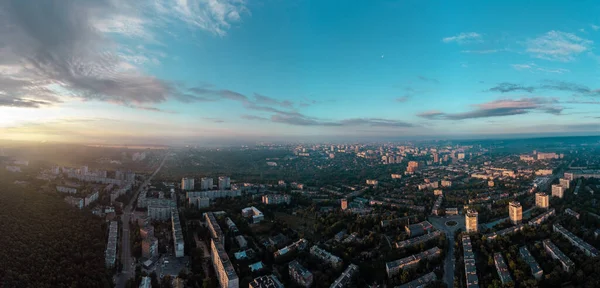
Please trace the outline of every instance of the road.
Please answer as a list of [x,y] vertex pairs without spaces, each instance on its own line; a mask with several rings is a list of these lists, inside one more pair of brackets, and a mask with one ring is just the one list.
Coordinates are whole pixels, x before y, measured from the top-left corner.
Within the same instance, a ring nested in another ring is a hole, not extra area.
[[127,280],[135,276],[135,266],[132,266],[133,261],[130,250],[129,227],[130,216],[134,209],[133,204],[142,190],[149,184],[152,179],[160,170],[166,161],[169,152],[167,150],[167,153],[159,166],[150,177],[146,179],[144,183],[140,185],[138,189],[131,199],[128,205],[123,210],[123,215],[121,216],[122,224],[122,232],[121,255],[122,271],[118,275],[116,283],[117,288],[124,288]]
[[[464,215],[454,215],[452,216],[438,217],[434,216],[430,216],[428,220],[435,228],[444,232],[446,236],[448,246],[448,250],[444,262],[444,278],[443,280],[446,284],[448,288],[452,288],[454,283],[454,272],[455,268],[454,249],[454,235],[456,230],[460,228],[464,231],[465,227],[465,220]],[[444,224],[448,221],[456,221],[458,225],[452,226],[447,226]]]

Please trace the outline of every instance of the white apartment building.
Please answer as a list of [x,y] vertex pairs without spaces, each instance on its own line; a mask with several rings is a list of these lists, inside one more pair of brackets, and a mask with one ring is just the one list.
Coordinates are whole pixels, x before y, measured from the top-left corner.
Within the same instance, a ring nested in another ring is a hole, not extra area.
[[478,212],[474,210],[468,210],[466,214],[465,215],[466,227],[466,231],[467,233],[476,232],[478,231]]
[[218,188],[221,190],[227,190],[231,189],[230,177],[224,176],[220,176],[218,180]]
[[204,178],[201,178],[201,190],[205,191],[206,190],[212,190],[213,186],[213,178],[206,177],[202,177]]
[[542,192],[537,192],[535,198],[535,202],[537,207],[546,209],[549,208],[549,196],[546,194]]
[[194,189],[194,184],[195,186],[194,179],[192,178],[182,178],[181,183],[181,189],[185,191],[189,191]]

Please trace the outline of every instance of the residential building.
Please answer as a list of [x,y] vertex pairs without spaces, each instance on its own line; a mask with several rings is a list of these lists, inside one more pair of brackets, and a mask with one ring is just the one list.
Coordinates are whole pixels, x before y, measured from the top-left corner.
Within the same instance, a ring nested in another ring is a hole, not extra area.
[[72,187],[66,186],[57,186],[56,189],[58,192],[71,194],[75,194],[77,193],[77,189]]
[[421,261],[425,259],[432,259],[440,255],[442,251],[437,247],[432,248],[420,253],[416,254],[410,256],[386,263],[386,271],[389,278],[391,278],[395,275],[399,273],[403,269],[413,267],[417,265]]
[[313,282],[313,274],[307,269],[301,265],[298,261],[294,260],[288,264],[288,270],[290,278],[294,280],[296,284],[302,287],[306,287],[307,288],[311,286]]
[[[434,204],[432,208],[431,214],[436,216],[439,215],[440,208],[443,201],[443,195],[439,195]],[[410,237],[410,234],[409,235]]]
[[472,249],[472,244],[469,236],[464,234],[462,238],[463,252],[463,256],[465,268],[466,286],[468,288],[479,288],[479,285],[477,273],[475,260],[475,256]]
[[109,227],[109,234],[107,242],[107,246],[105,252],[105,263],[107,268],[110,268],[115,267],[117,247],[118,229],[118,222],[116,221],[111,221]]
[[231,189],[230,177],[224,176],[220,176],[218,179],[218,188],[221,190],[227,190]]
[[227,217],[226,219],[226,223],[228,227],[228,230],[234,233],[235,234],[239,232],[239,230],[236,225],[231,218]]
[[149,259],[154,257],[158,255],[158,240],[156,237],[150,236],[142,241],[142,257],[148,258]]
[[196,191],[186,192],[186,198],[188,199],[196,197],[201,197],[208,198],[212,200],[219,198],[232,197],[240,197],[241,195],[241,191],[239,190],[210,190],[208,191]]
[[250,223],[255,224],[260,223],[263,219],[264,221],[264,217],[263,213],[253,206],[242,209],[242,216],[243,216],[250,219]]
[[348,200],[344,198],[344,199],[341,200],[341,209],[344,210],[348,209]]
[[428,234],[398,242],[395,243],[395,247],[398,248],[404,248],[413,246],[421,244],[434,239],[442,235],[442,231],[437,230]]
[[154,220],[164,221],[168,220],[171,216],[171,211],[172,207],[171,206],[161,205],[155,205],[157,206],[151,205],[153,206],[148,206],[148,208],[147,215],[149,219]]
[[467,233],[476,232],[478,231],[478,212],[475,210],[468,210],[466,214],[465,215],[466,231]]
[[172,208],[171,217],[172,231],[173,241],[173,245],[175,257],[179,258],[184,256],[184,241],[178,212],[176,208]]
[[292,203],[291,202],[291,195],[285,194],[270,194],[266,195],[262,195],[262,203],[269,205],[288,204]]
[[524,261],[526,263],[529,265],[532,275],[536,280],[541,280],[541,279],[543,275],[543,271],[540,267],[539,265],[529,251],[526,246],[522,246],[519,250],[520,254]]
[[549,197],[546,193],[542,192],[538,192],[535,196],[535,202],[537,207],[547,209],[549,206]]
[[[211,257],[214,269],[220,284],[220,287],[227,288],[239,288],[239,279],[231,262],[221,242],[211,239]],[[268,286],[249,286],[252,287],[270,287]],[[279,287],[284,287],[282,286],[276,286]]]
[[557,247],[552,243],[550,239],[545,239],[543,243],[544,248],[549,255],[554,259],[558,260],[561,264],[564,270],[568,272],[575,266],[571,259],[570,259]]
[[452,185],[452,181],[448,180],[441,180],[441,186],[444,187],[451,187]]
[[241,250],[242,249],[246,249],[247,247],[247,241],[244,236],[240,235],[239,235],[235,237],[237,243]]
[[443,190],[439,189],[435,189],[434,192],[434,196],[439,196],[443,195]]
[[146,239],[154,236],[154,226],[150,225],[145,225],[142,227],[140,227],[140,234],[143,239]]
[[139,286],[139,288],[150,288],[152,287],[151,282],[151,278],[147,276],[143,276]]
[[502,230],[486,234],[483,236],[488,240],[486,241],[491,241],[495,239],[500,236],[505,236],[522,230],[525,226],[524,224],[519,224],[514,226],[503,229]]
[[432,224],[428,221],[424,221],[419,223],[406,226],[405,229],[409,237],[414,237],[423,235],[430,232],[433,228]]
[[343,263],[342,259],[332,254],[327,251],[322,249],[315,245],[313,246],[312,246],[310,250],[310,254],[325,262],[329,264],[335,268],[339,268]]
[[213,212],[207,212],[203,214],[205,221],[210,233],[212,239],[214,239],[222,245],[224,245],[224,240],[223,233],[219,225]]
[[83,209],[84,205],[84,200],[83,198],[68,196],[63,200],[68,204],[78,208],[79,209]]
[[497,272],[500,279],[503,285],[505,285],[513,281],[512,280],[508,267],[501,253],[494,253],[494,261]]
[[359,267],[358,266],[354,264],[350,264],[334,282],[330,286],[330,288],[344,288],[349,287],[354,277],[358,272],[359,271]]
[[182,178],[181,183],[181,189],[184,191],[190,191],[194,189],[194,179],[192,178]]
[[395,288],[421,288],[426,287],[429,283],[434,281],[438,279],[437,278],[434,272],[430,272],[421,277],[417,279],[397,287]]
[[371,179],[367,179],[366,182],[367,185],[376,186],[378,185],[378,180]]
[[291,252],[298,250],[303,250],[307,248],[308,242],[304,239],[302,238],[297,241],[275,252],[274,253],[274,258],[285,255]]
[[213,178],[204,177],[202,178],[201,179],[201,185],[200,189],[204,191],[208,190],[212,190],[213,186]]
[[188,198],[189,205],[194,205],[194,207],[199,208],[205,208],[210,206],[210,198],[206,197],[192,197]]
[[391,174],[391,178],[394,179],[401,179],[402,177],[402,175],[400,174]]
[[418,171],[419,167],[419,163],[416,161],[409,161],[408,164],[406,171],[408,173],[414,173]]
[[564,189],[569,189],[570,187],[570,180],[562,178],[562,179],[559,180],[559,184],[564,187],[566,188]]
[[[275,275],[271,274],[272,275],[267,275],[258,277],[254,279],[253,280],[253,281],[249,283],[249,288],[284,288],[284,286]],[[220,286],[223,287],[225,286]]]
[[573,245],[582,251],[586,255],[590,257],[596,257],[600,254],[598,250],[594,247],[575,235],[571,232],[559,224],[553,224],[553,231],[559,233],[569,241]]
[[553,184],[552,187],[552,196],[554,197],[563,198],[564,196],[564,192],[565,190],[563,186],[561,185]]
[[452,208],[450,207],[445,209],[445,215],[450,216],[454,215],[458,215],[459,214],[458,212],[458,208]]
[[555,209],[553,208],[543,213],[532,219],[528,222],[528,225],[533,226],[537,226],[544,222],[546,220],[551,216],[555,214]]
[[569,208],[568,208],[564,210],[565,214],[575,217],[577,219],[581,218],[580,217],[580,214]]
[[509,203],[509,217],[512,223],[516,225],[517,224],[519,224],[522,220],[522,207],[520,203],[516,201],[514,201]]

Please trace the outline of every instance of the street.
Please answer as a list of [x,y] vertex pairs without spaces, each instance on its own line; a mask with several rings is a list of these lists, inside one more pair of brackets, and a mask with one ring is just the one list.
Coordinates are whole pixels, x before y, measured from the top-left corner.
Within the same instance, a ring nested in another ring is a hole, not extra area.
[[152,179],[160,170],[164,164],[168,156],[168,151],[158,168],[154,172],[138,189],[131,199],[129,203],[123,210],[123,215],[121,216],[122,224],[122,233],[121,254],[122,272],[118,275],[116,283],[116,288],[121,288],[125,287],[127,280],[133,277],[135,272],[135,266],[132,266],[133,260],[131,256],[130,250],[129,231],[129,227],[130,215],[134,208],[132,205],[137,198],[140,192],[149,184]]
[[[455,268],[454,249],[454,235],[456,230],[460,228],[464,231],[465,227],[465,220],[464,215],[456,215],[452,216],[439,217],[431,216],[428,219],[435,228],[444,232],[448,243],[448,250],[446,256],[444,267],[444,278],[443,280],[446,284],[448,288],[452,288],[454,283],[454,272]],[[458,223],[454,226],[447,226],[445,223],[449,221],[455,221]]]

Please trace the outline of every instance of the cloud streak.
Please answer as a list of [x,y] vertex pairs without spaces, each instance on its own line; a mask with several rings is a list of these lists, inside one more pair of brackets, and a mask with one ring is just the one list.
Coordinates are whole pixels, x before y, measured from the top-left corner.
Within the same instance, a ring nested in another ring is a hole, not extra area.
[[482,42],[481,35],[475,32],[463,32],[459,34],[454,36],[446,37],[442,39],[442,42],[446,43],[450,43],[467,44],[477,42]]
[[467,112],[457,113],[446,113],[438,110],[428,111],[419,114],[416,116],[432,120],[460,120],[508,116],[526,114],[533,112],[539,112],[558,115],[562,112],[563,108],[559,106],[555,106],[558,100],[549,98],[533,97],[534,98],[508,99],[502,99],[485,103],[472,105],[475,109]]

